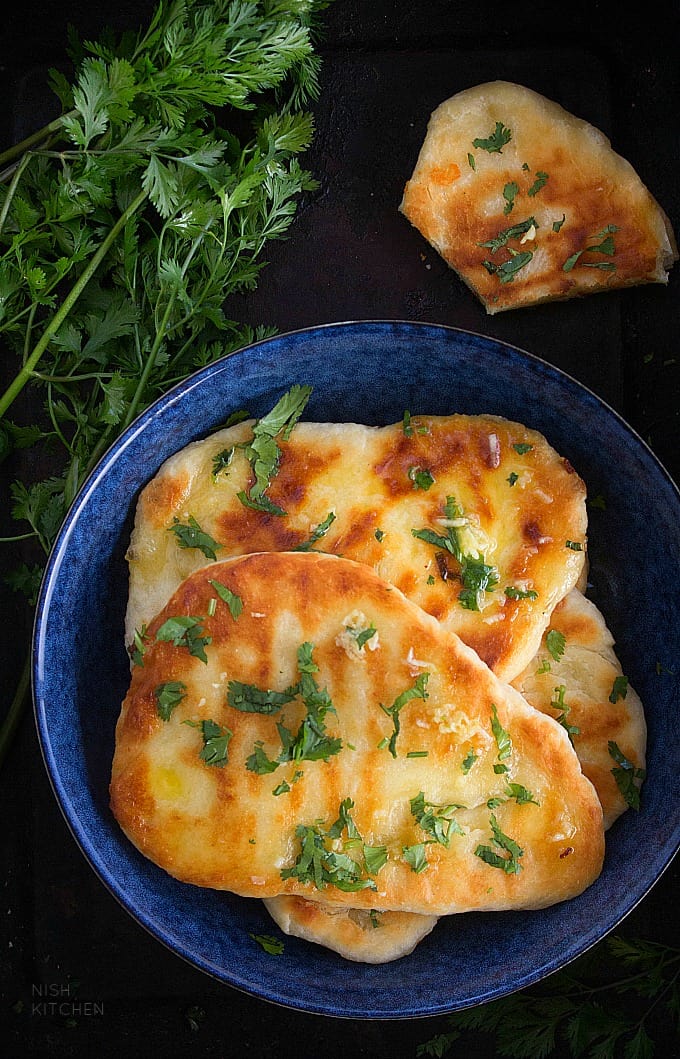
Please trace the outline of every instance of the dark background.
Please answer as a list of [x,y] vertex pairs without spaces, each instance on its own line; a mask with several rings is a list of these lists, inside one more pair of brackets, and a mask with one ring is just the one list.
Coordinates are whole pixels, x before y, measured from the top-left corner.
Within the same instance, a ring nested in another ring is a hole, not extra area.
[[[431,109],[454,92],[485,80],[510,79],[537,89],[601,128],[637,171],[680,231],[678,4],[572,3],[568,5],[386,0],[335,0],[323,17],[323,92],[315,111],[318,133],[304,163],[320,180],[319,190],[305,198],[287,241],[268,247],[268,266],[255,293],[231,303],[233,318],[286,330],[336,320],[398,318],[449,324],[506,340],[558,366],[598,393],[639,432],[676,480],[680,477],[678,426],[680,388],[679,311],[680,264],[672,271],[668,287],[653,286],[490,316],[397,211],[403,185],[412,171]],[[447,1018],[377,1022],[327,1019],[279,1008],[212,981],[166,950],[121,910],[82,858],[60,814],[44,770],[31,715],[27,711],[0,777],[3,859],[0,940],[0,1055],[15,1057],[176,1056],[363,1056],[373,1059],[415,1055],[417,1045],[448,1028]],[[50,114],[51,96],[45,85],[46,67],[65,62],[66,25],[72,22],[81,38],[95,38],[105,24],[121,30],[145,23],[154,6],[145,0],[107,5],[70,0],[58,5],[44,1],[14,6],[4,17],[0,49],[0,145],[8,145],[41,125]],[[678,867],[676,861],[619,929],[624,935],[678,945]],[[0,584],[3,621],[0,661],[4,699],[11,700],[31,622],[19,600]],[[70,1019],[31,1012],[35,989],[44,986],[102,1010]],[[478,1035],[453,1055],[495,1056],[492,1038]],[[30,480],[30,468],[20,463],[0,465],[3,498],[15,476]],[[680,1053],[669,1027],[660,1024],[661,1055],[668,1059]],[[0,379],[12,377],[13,364],[0,361]],[[0,571],[15,560],[4,551]]]

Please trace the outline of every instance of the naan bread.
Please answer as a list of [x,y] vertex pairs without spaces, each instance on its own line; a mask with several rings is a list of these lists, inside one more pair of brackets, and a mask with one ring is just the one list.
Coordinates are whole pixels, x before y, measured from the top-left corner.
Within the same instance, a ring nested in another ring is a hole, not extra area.
[[[565,637],[563,655],[556,660],[544,640],[538,655],[513,683],[531,705],[555,719],[566,710],[566,721],[580,731],[572,737],[584,773],[593,783],[603,808],[605,830],[629,807],[611,771],[618,766],[608,750],[612,740],[636,769],[645,770],[646,727],[641,699],[629,684],[623,684],[623,694],[615,692],[617,678],[624,676],[614,649],[614,641],[598,608],[575,588],[557,605],[549,627]],[[350,911],[345,913],[352,927],[338,921],[333,910],[303,900],[278,897],[265,902],[268,910],[283,931],[338,949],[348,959],[365,959],[366,945],[370,953],[374,939],[381,942],[374,962],[394,959],[413,949],[412,941],[419,941],[419,931],[429,932],[435,923],[420,916],[403,914],[386,925],[390,928],[378,938],[367,932],[370,920],[355,922]],[[562,705],[556,707],[563,686]]]
[[614,640],[598,608],[577,590],[572,590],[553,612],[550,628],[564,635],[564,653],[556,660],[544,642],[536,659],[512,682],[529,703],[553,718],[567,710],[566,721],[580,730],[573,735],[573,743],[585,774],[593,783],[603,807],[605,828],[609,827],[628,807],[611,770],[618,765],[608,749],[612,741],[636,769],[645,770],[646,727],[642,703],[634,689],[625,681],[620,686],[615,682],[624,675],[614,649]]
[[667,272],[677,258],[677,247],[669,220],[631,166],[612,149],[607,138],[597,129],[530,89],[502,80],[466,89],[441,104],[432,115],[412,177],[406,184],[400,209],[485,305],[488,314],[531,304],[644,283],[667,283]]
[[[145,632],[143,665],[135,665],[118,724],[110,790],[112,810],[125,833],[144,854],[180,880],[252,897],[303,896],[337,907],[415,912],[432,916],[466,911],[538,908],[579,895],[600,873],[604,850],[602,810],[591,782],[584,777],[564,727],[527,704],[516,690],[502,683],[458,637],[362,564],[326,554],[258,553],[204,567],[186,580]],[[319,738],[339,751],[314,760]],[[169,687],[182,695],[170,709],[164,694]],[[340,888],[348,876],[365,888]],[[448,842],[430,840],[437,826]],[[274,705],[273,690],[290,701]],[[357,861],[353,877],[343,856]],[[374,867],[382,846],[387,860]]]
[[[525,668],[535,654],[553,608],[577,582],[584,566],[586,533],[585,488],[581,478],[538,432],[496,416],[420,416],[386,427],[298,422],[288,440],[279,439],[281,463],[266,493],[287,514],[278,517],[248,508],[237,497],[252,481],[251,465],[242,447],[253,438],[253,421],[230,427],[189,446],[170,458],[140,496],[129,550],[130,588],[126,627],[127,644],[155,616],[186,575],[213,560],[197,548],[180,548],[173,526],[186,526],[192,517],[219,546],[213,555],[218,559],[256,551],[282,551],[308,546],[315,531],[331,516],[335,519],[312,547],[365,563],[471,645],[501,679],[510,680]],[[460,565],[449,552],[413,535],[413,530],[445,535],[454,528],[466,553],[481,554],[499,579],[495,588],[480,593],[479,610],[466,609],[461,602]],[[446,503],[452,495],[464,514],[447,525]],[[227,469],[214,476],[214,459],[234,450]],[[505,589],[518,590],[521,598],[508,598]]]
[[329,948],[352,961],[375,964],[389,962],[410,954],[421,940],[430,933],[438,921],[438,917],[397,911],[377,912],[351,908],[338,908],[300,897],[280,896],[264,900],[264,905],[282,932]]

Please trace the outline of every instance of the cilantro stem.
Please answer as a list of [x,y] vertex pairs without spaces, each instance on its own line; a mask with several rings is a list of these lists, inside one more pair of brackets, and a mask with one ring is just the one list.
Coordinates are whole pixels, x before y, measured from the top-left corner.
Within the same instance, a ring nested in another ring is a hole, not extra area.
[[100,265],[105,258],[112,244],[129,220],[141,207],[148,198],[146,191],[142,191],[124,211],[111,229],[70,291],[67,295],[13,381],[0,398],[0,419],[33,376],[33,370],[47,348],[52,338],[57,332]]
[[26,658],[12,702],[0,728],[0,767],[1,767],[21,718],[28,700],[28,696],[30,681],[30,653]]

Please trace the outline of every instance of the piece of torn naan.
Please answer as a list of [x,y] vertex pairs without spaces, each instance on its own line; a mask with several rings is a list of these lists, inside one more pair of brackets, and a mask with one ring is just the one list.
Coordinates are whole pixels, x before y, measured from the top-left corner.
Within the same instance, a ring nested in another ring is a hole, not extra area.
[[580,894],[601,872],[604,849],[602,809],[562,726],[529,705],[515,689],[503,684],[459,638],[364,565],[327,554],[282,552],[254,554],[209,565],[186,579],[146,631],[118,723],[110,789],[112,810],[124,832],[142,852],[178,879],[251,897],[303,896],[337,907],[415,912],[431,916],[477,910],[540,908]]
[[187,574],[212,561],[250,552],[312,549],[339,554],[366,564],[457,634],[505,681],[517,676],[535,655],[553,608],[579,580],[584,566],[587,522],[584,483],[568,462],[536,431],[494,415],[417,416],[390,426],[298,422],[289,437],[280,437],[277,471],[267,490],[267,500],[283,513],[278,515],[246,505],[254,474],[247,446],[252,442],[255,423],[250,419],[189,445],[165,462],[139,498],[128,554],[130,582],[126,627],[127,644],[148,624]]
[[494,81],[463,90],[438,106],[432,114],[414,172],[406,184],[400,210],[480,299],[489,313],[638,284],[667,282],[668,271],[678,257],[675,237],[667,216],[629,163],[613,150],[601,131],[531,89],[505,81]]

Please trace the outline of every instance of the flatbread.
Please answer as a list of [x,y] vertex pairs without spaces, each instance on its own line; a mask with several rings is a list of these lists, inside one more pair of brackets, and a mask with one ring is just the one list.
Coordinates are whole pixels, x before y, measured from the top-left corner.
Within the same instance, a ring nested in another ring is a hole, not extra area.
[[[362,564],[326,554],[261,553],[213,564],[192,574],[148,627],[118,724],[110,790],[112,810],[124,832],[142,852],[179,880],[252,897],[303,896],[338,907],[416,912],[433,916],[467,911],[538,908],[579,895],[599,875],[605,850],[601,806],[561,725],[528,705],[517,691],[502,683],[458,637]],[[159,714],[161,693],[169,685],[184,692],[163,720]],[[361,889],[340,887],[349,870],[340,855],[354,858]],[[315,758],[313,732],[338,750]],[[432,827],[446,828],[449,841],[429,840],[427,813]],[[268,713],[273,691],[290,700]],[[193,634],[170,642],[181,624]],[[350,648],[348,625],[357,646],[363,630],[359,652]],[[319,714],[326,692],[333,708]],[[382,846],[387,860],[374,867]]]
[[494,81],[464,90],[442,103],[432,114],[415,169],[404,190],[400,210],[481,300],[489,314],[541,302],[647,283],[667,283],[668,271],[679,255],[669,219],[629,163],[611,148],[609,140],[597,129],[529,88],[503,81]]
[[[249,552],[290,550],[306,546],[330,515],[333,521],[312,547],[365,563],[469,644],[502,680],[511,680],[531,662],[554,607],[577,582],[584,567],[587,523],[584,483],[572,467],[538,432],[497,416],[420,416],[386,427],[299,422],[287,440],[281,437],[279,468],[267,491],[270,500],[286,513],[281,517],[247,507],[238,497],[252,485],[252,468],[243,446],[253,438],[252,419],[189,445],[168,460],[140,495],[128,555],[130,585],[126,627],[127,644],[155,616],[186,575],[209,562]],[[445,537],[454,528],[466,552],[479,554],[493,569],[499,583],[479,593],[479,610],[466,609],[461,600],[460,565],[451,553],[412,534],[415,529]],[[212,557],[197,548],[180,547],[173,526],[187,526],[192,518],[217,544]],[[453,496],[463,518],[446,520],[447,498]],[[223,453],[233,453],[226,470],[214,475],[215,460]],[[509,598],[506,589],[519,593],[519,598]]]
[[[544,640],[537,656],[513,683],[531,705],[555,719],[565,712],[570,727],[579,729],[571,738],[584,773],[592,781],[603,808],[604,826],[607,830],[629,807],[611,771],[618,766],[609,749],[612,740],[636,770],[645,770],[646,726],[641,699],[627,681],[616,691],[616,680],[624,675],[614,649],[614,639],[597,607],[575,588],[556,607],[546,634],[553,630],[565,636],[563,654],[556,659]],[[401,915],[393,921],[380,923],[387,928],[379,937],[369,930],[371,919],[355,921],[350,911],[346,914],[351,926],[337,920],[332,909],[306,901],[277,897],[265,902],[268,910],[283,931],[333,947],[347,958],[365,960],[372,950],[373,942],[380,942],[374,963],[394,959],[412,950],[413,939],[419,940],[419,931],[429,932],[435,924],[416,915]]]
[[612,741],[635,769],[645,771],[646,726],[641,699],[627,681],[619,682],[624,673],[614,650],[614,640],[598,608],[577,590],[572,590],[553,612],[549,629],[564,635],[564,651],[557,660],[544,641],[537,657],[513,683],[531,705],[551,716],[560,716],[567,707],[566,722],[579,730],[573,736],[573,743],[584,771],[595,787],[603,807],[605,828],[609,828],[628,807],[612,771],[618,766],[610,751]]
[[410,954],[421,940],[430,933],[438,921],[437,916],[391,911],[381,912],[350,908],[339,908],[298,897],[280,896],[263,901],[275,922],[283,932],[323,946],[337,952],[346,959],[358,962],[377,964],[390,962]]

